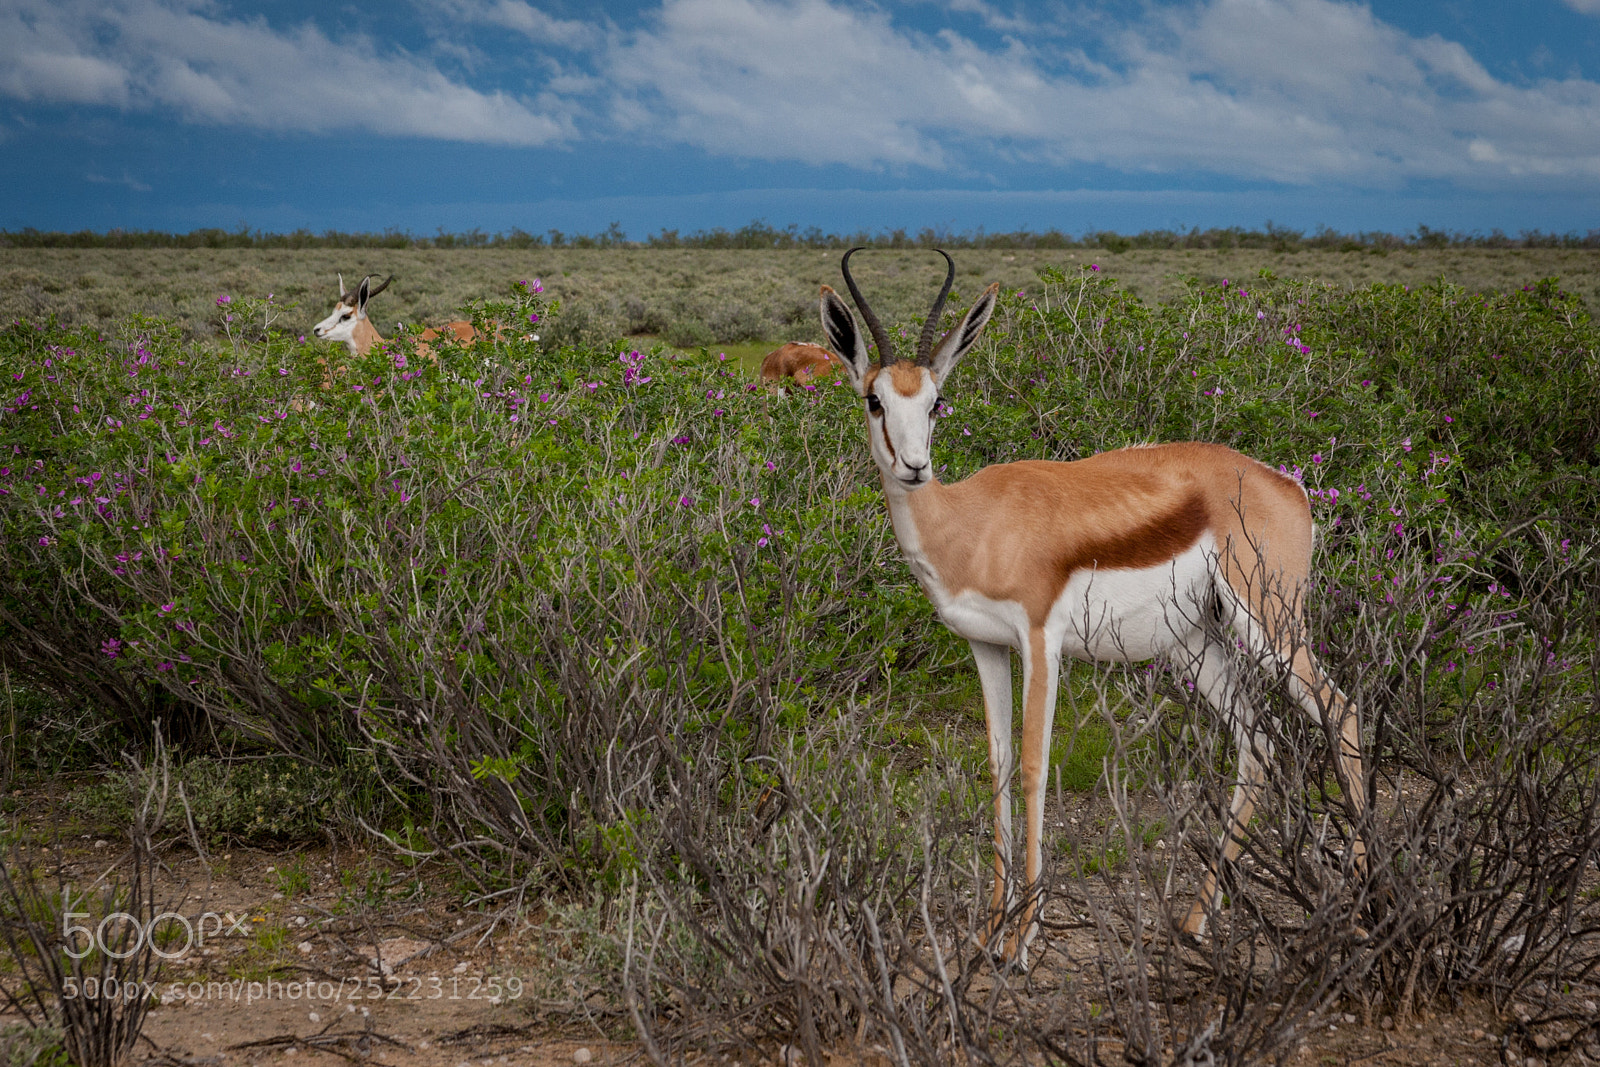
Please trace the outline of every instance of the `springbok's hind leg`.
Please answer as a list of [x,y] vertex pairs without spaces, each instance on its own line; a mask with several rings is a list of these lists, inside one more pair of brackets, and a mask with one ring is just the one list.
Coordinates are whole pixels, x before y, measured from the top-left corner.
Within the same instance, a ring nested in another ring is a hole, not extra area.
[[1256,727],[1256,711],[1239,687],[1236,666],[1218,641],[1198,631],[1184,643],[1188,661],[1181,663],[1200,696],[1212,706],[1233,731],[1238,762],[1236,783],[1220,842],[1220,854],[1206,870],[1198,896],[1181,928],[1181,933],[1196,939],[1204,936],[1208,918],[1221,904],[1220,865],[1234,863],[1243,849],[1246,830],[1265,783],[1265,768],[1273,753],[1270,738]]
[[1313,721],[1319,723],[1329,735],[1335,747],[1335,773],[1353,823],[1350,856],[1354,875],[1359,879],[1366,871],[1365,813],[1367,801],[1359,718],[1355,704],[1325,674],[1307,648],[1300,647],[1293,650],[1289,683],[1290,693]]

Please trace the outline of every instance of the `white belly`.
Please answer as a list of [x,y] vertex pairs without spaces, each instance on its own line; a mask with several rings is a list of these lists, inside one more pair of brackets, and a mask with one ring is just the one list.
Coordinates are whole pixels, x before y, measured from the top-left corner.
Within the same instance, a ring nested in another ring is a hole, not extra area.
[[1053,608],[1046,628],[1047,639],[1058,640],[1063,655],[1086,660],[1138,661],[1153,658],[1174,648],[1202,624],[1203,612],[1210,600],[1215,571],[1215,552],[1209,534],[1173,560],[1150,568],[1085,571],[1074,573]]
[[[1055,642],[1065,656],[1088,660],[1140,661],[1168,652],[1199,626],[1213,589],[1215,549],[1209,534],[1174,559],[1149,568],[1085,570],[1073,574],[1052,607],[1045,624],[1046,642]],[[1021,603],[991,599],[971,590],[952,595],[942,588],[929,568],[912,566],[943,621],[957,634],[969,640],[1024,648],[1031,622]]]

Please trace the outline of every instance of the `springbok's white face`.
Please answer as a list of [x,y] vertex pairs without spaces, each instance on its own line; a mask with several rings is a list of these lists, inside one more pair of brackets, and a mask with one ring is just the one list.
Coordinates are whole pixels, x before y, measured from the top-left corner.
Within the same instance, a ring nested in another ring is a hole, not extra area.
[[382,291],[390,283],[387,279],[375,289],[371,287],[371,275],[365,276],[355,292],[346,292],[341,274],[339,278],[340,296],[330,315],[312,328],[313,336],[320,340],[345,343],[354,353],[357,348],[355,335],[360,323],[367,318],[366,305],[370,297]]
[[977,341],[995,308],[999,283],[990,285],[959,324],[934,346],[934,335],[954,274],[953,264],[941,293],[929,315],[914,360],[894,359],[891,342],[857,289],[848,271],[850,250],[842,265],[846,281],[879,347],[881,363],[872,365],[867,345],[848,306],[831,287],[823,286],[821,310],[824,329],[835,351],[841,355],[855,389],[865,402],[870,451],[887,485],[912,490],[932,480],[931,436],[944,401],[939,388],[948,374]]

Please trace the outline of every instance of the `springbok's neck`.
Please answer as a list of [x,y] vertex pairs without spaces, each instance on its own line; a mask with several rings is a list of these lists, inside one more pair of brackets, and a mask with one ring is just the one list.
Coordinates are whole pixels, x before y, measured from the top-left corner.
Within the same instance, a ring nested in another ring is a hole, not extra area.
[[362,356],[366,355],[374,345],[382,344],[385,340],[372,324],[370,318],[363,317],[357,323],[350,337],[349,345],[355,355]]
[[919,513],[926,515],[930,505],[937,506],[945,488],[935,477],[915,488],[907,487],[891,475],[880,471],[880,477],[893,529],[903,550],[920,551],[923,539],[918,532],[916,517]]

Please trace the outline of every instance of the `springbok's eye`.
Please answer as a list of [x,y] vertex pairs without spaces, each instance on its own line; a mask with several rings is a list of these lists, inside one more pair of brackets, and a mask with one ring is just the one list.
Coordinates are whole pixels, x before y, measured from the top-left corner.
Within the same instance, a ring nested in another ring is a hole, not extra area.
[[881,402],[875,394],[868,393],[865,398],[869,412],[873,414],[879,414],[883,411]]
[[945,407],[947,402],[942,395],[937,395],[932,408],[931,414],[936,415],[940,413],[941,409]]

